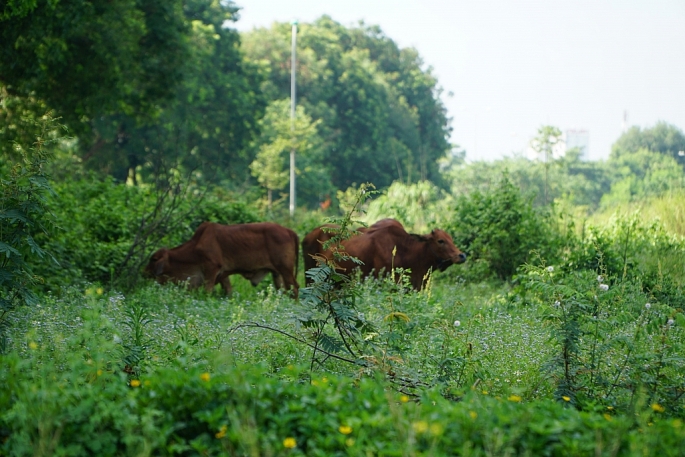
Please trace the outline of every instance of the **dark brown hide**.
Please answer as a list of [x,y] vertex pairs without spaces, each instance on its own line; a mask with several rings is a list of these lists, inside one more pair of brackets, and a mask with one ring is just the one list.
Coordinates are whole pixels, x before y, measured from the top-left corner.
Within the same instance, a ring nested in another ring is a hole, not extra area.
[[[364,276],[372,275],[376,278],[382,272],[389,272],[394,268],[411,269],[410,281],[414,289],[421,290],[424,285],[424,278],[429,269],[443,271],[451,265],[465,262],[466,256],[454,244],[451,236],[442,230],[436,229],[426,235],[417,235],[407,233],[399,222],[392,219],[384,219],[368,229],[365,233],[353,237],[341,243],[346,253],[362,261],[364,265],[358,266],[350,261],[339,262],[340,270],[348,273],[353,269],[358,267]],[[321,250],[318,254],[330,259],[332,255],[330,251],[325,252]],[[393,251],[396,247],[396,253],[393,259]]]
[[204,285],[207,291],[211,291],[218,281],[227,294],[231,292],[230,275],[239,274],[250,280],[253,285],[257,285],[266,274],[272,273],[276,287],[291,289],[297,298],[299,286],[296,280],[298,257],[298,237],[294,231],[274,223],[261,223],[226,225],[208,222],[203,222],[197,229],[191,240],[172,249],[162,248],[153,254],[145,270],[146,275],[154,278],[162,284],[168,281],[179,282],[188,282],[189,287],[196,288]]
[[[306,271],[317,266],[316,256],[324,256],[323,244],[334,237],[337,233],[323,230],[326,228],[339,228],[339,225],[330,224],[326,224],[314,229],[305,236],[302,241],[303,258],[305,273],[305,284],[310,285],[311,279],[306,276]],[[369,227],[360,227],[355,230],[360,234],[366,233],[388,225],[395,225],[401,228],[403,227],[396,219],[387,218],[379,221]],[[330,251],[327,257],[331,257]]]

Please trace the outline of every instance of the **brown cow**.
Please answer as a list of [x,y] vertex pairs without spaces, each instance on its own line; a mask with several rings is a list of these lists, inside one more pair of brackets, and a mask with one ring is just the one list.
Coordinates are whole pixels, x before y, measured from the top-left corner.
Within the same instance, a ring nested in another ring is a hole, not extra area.
[[188,281],[189,288],[196,288],[204,285],[207,291],[212,291],[218,281],[228,295],[232,290],[229,278],[231,274],[240,274],[254,285],[258,284],[268,273],[272,273],[276,287],[293,288],[293,296],[297,297],[299,286],[296,280],[298,257],[298,237],[293,231],[274,223],[256,223],[232,225],[205,222],[200,225],[191,239],[185,243],[172,249],[162,248],[153,254],[145,270],[146,275],[163,284],[168,281],[179,282]]
[[[339,228],[339,225],[329,224],[325,225],[315,228],[304,237],[302,243],[303,257],[305,272],[317,266],[317,262],[314,256],[324,256],[323,244],[335,236],[336,232],[323,230],[327,228]],[[355,230],[360,234],[366,233],[388,225],[396,225],[403,228],[400,222],[394,219],[387,218],[379,221],[369,227],[360,227]],[[309,285],[313,281],[305,275],[305,284]],[[329,259],[332,255],[328,253]]]
[[[455,246],[451,237],[444,231],[437,229],[426,235],[417,235],[407,233],[398,221],[385,219],[371,227],[364,233],[346,240],[342,244],[348,254],[362,261],[364,265],[358,266],[364,277],[371,275],[377,277],[383,271],[387,273],[394,268],[411,269],[410,281],[414,289],[421,290],[424,284],[424,278],[429,269],[437,269],[443,271],[451,265],[465,262],[467,256]],[[358,267],[351,261],[338,262],[340,269],[348,272],[352,269]],[[328,251],[318,253],[330,259],[332,254]],[[393,251],[396,247],[396,253],[393,259]]]

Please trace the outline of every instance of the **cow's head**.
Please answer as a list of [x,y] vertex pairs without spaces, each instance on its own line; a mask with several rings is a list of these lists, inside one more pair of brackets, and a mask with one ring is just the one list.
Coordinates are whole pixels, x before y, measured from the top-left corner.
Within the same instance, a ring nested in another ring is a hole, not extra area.
[[429,250],[436,258],[436,267],[441,271],[443,271],[453,264],[460,264],[466,262],[466,255],[456,247],[450,235],[444,231],[439,229],[433,229],[430,234],[421,236],[427,244]]
[[169,250],[166,248],[161,248],[152,255],[144,271],[146,277],[153,278],[162,283],[166,281],[164,281],[165,276],[163,276],[164,272],[169,263]]

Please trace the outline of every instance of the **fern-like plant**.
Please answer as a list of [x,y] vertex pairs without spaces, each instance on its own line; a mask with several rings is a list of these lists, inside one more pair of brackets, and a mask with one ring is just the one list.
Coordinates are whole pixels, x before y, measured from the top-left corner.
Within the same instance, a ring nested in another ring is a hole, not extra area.
[[7,317],[9,312],[17,306],[34,304],[37,299],[31,287],[41,279],[34,275],[29,262],[29,258],[49,259],[57,265],[56,260],[40,247],[35,238],[39,233],[48,234],[52,227],[53,219],[46,204],[45,196],[53,192],[48,180],[46,167],[53,156],[50,145],[61,139],[54,135],[57,121],[50,113],[34,121],[41,132],[32,146],[14,145],[19,158],[9,169],[8,176],[0,177],[0,352],[4,352],[6,348],[5,332],[8,324]]

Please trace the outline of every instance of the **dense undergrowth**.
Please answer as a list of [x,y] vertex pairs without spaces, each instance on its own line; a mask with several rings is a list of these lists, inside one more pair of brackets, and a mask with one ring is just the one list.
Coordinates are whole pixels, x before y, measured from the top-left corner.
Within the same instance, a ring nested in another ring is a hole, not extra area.
[[[469,254],[469,262],[432,275],[423,292],[410,291],[402,281],[363,281],[352,275],[342,287],[330,288],[331,273],[324,264],[314,272],[315,282],[296,302],[265,281],[255,288],[238,276],[232,297],[145,282],[131,286],[116,269],[141,224],[141,207],[155,209],[149,189],[80,181],[55,186],[61,201],[50,200],[60,232],[36,236],[61,262],[59,269],[44,262],[32,266],[46,281],[35,285],[35,300],[3,310],[3,345],[0,400],[0,455],[634,455],[678,455],[685,444],[685,295],[685,243],[656,220],[646,222],[636,214],[615,218],[600,226],[577,227],[557,212],[536,210],[504,177],[491,191],[458,200],[451,229],[459,246]],[[247,204],[218,191],[180,201],[156,242],[172,246],[185,240],[199,221],[246,222],[260,218]],[[317,211],[291,225],[301,236],[324,219]]]
[[[432,289],[419,293],[391,293],[389,283],[360,283],[356,309],[378,332],[370,338],[395,338],[385,348],[386,363],[353,364],[330,358],[311,368],[312,350],[283,333],[307,338],[308,330],[297,326],[302,306],[268,286],[253,290],[247,281],[236,281],[236,294],[229,299],[152,284],[131,293],[106,292],[100,288],[70,289],[63,297],[46,296],[36,308],[23,307],[13,315],[11,343],[14,350],[3,356],[0,426],[1,454],[22,455],[308,455],[677,455],[685,442],[685,404],[683,397],[683,317],[665,303],[642,303],[648,297],[626,284],[613,285],[606,291],[594,277],[574,280],[558,270],[545,267],[526,271],[526,294],[501,283],[455,284],[446,277],[436,279]],[[598,332],[591,308],[594,299],[604,316]],[[392,380],[400,375],[422,385],[412,390]],[[406,314],[408,321],[386,319],[391,312]],[[592,353],[601,353],[601,366],[592,365]],[[571,305],[579,308],[573,317],[563,315]],[[573,369],[572,377],[563,373],[567,362]],[[264,327],[240,325],[254,322]]]

